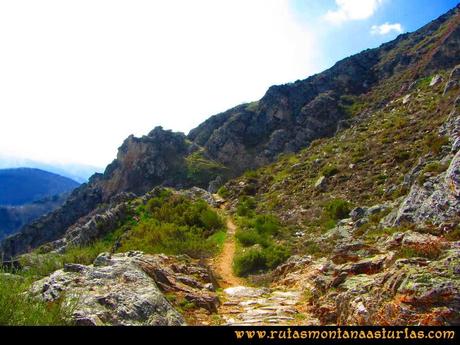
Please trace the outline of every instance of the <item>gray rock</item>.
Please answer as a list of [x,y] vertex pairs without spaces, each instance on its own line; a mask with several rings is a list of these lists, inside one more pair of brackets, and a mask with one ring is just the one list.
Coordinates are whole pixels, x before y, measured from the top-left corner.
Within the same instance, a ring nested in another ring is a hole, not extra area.
[[429,86],[432,87],[436,85],[441,82],[442,82],[443,79],[442,78],[439,74],[435,75],[431,80]]
[[152,278],[137,265],[137,260],[142,259],[142,255],[115,254],[109,260],[107,254],[101,254],[92,266],[69,266],[64,270],[59,270],[47,277],[34,283],[31,289],[31,293],[38,298],[48,301],[54,301],[60,298],[64,299],[64,305],[72,305],[72,313],[71,317],[77,325],[181,325],[185,324],[184,318],[176,311],[163,295]]
[[452,71],[446,84],[443,95],[445,96],[448,92],[452,90],[457,89],[460,87],[460,65],[457,65]]
[[398,225],[406,221],[412,222],[419,225],[429,222],[436,224],[440,224],[449,220],[457,216],[460,212],[460,150],[453,158],[447,171],[435,177],[430,178],[429,183],[421,186],[414,182],[408,195],[404,199],[395,213],[389,215],[385,222],[392,226]]
[[315,183],[314,187],[316,190],[324,192],[327,188],[327,178],[324,176],[322,176],[318,178],[318,179]]
[[366,209],[361,207],[356,207],[350,212],[350,216],[353,221],[357,221],[359,219],[363,218],[366,214]]

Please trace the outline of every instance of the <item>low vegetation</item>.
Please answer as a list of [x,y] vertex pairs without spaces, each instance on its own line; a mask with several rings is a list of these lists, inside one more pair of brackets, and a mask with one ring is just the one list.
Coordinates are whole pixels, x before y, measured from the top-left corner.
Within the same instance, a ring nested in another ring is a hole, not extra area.
[[236,234],[236,238],[240,247],[233,263],[235,273],[240,276],[244,276],[266,270],[275,268],[290,256],[290,249],[282,239],[287,232],[286,228],[282,227],[279,221],[275,216],[267,214],[262,214],[256,215],[255,210],[255,203],[252,197],[242,197],[238,205],[237,210],[239,229]]

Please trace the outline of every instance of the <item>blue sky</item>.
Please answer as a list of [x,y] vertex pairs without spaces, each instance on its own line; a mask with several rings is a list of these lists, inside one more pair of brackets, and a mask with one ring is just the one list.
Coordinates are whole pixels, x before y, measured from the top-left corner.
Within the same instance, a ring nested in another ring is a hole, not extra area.
[[[321,61],[318,65],[322,68],[326,68],[343,58],[358,53],[364,49],[377,47],[381,44],[396,38],[399,32],[393,31],[386,34],[373,34],[371,29],[373,25],[392,24],[400,24],[403,32],[413,32],[443,14],[457,5],[458,0],[392,0],[374,1],[377,5],[371,15],[363,19],[347,20],[335,25],[324,20],[325,13],[339,9],[339,3],[334,0],[290,0],[298,20],[307,23],[311,27],[316,28],[316,35],[320,37]],[[367,0],[354,0],[359,4]]]
[[212,115],[239,104],[260,99],[271,85],[291,82],[318,73],[343,58],[367,48],[375,47],[396,37],[401,32],[414,31],[456,5],[457,1],[443,0],[117,0],[23,0],[19,1],[0,1],[0,110],[2,125],[0,129],[0,161],[30,160],[51,163],[73,163],[104,167],[115,158],[117,149],[128,135],[142,136],[158,125],[177,131],[187,132]]

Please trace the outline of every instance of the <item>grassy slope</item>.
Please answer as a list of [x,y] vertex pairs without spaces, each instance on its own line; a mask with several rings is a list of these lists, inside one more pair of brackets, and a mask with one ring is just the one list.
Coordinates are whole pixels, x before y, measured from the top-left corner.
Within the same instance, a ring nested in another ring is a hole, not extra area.
[[[257,205],[257,213],[271,213],[282,219],[284,224],[293,226],[305,232],[313,238],[333,227],[338,219],[343,217],[333,217],[327,210],[331,203],[348,202],[348,208],[355,206],[368,206],[395,201],[409,192],[402,182],[405,175],[423,158],[430,162],[424,172],[435,174],[441,173],[446,166],[438,162],[442,155],[443,145],[448,144],[448,139],[438,135],[438,129],[448,116],[456,95],[452,94],[442,97],[444,82],[430,87],[431,76],[419,79],[412,89],[403,93],[398,92],[406,81],[404,75],[399,75],[382,83],[370,93],[355,99],[348,109],[351,119],[359,120],[351,128],[341,131],[335,137],[314,141],[310,147],[295,155],[287,155],[280,158],[276,163],[247,174],[241,178],[228,183],[224,189],[227,195],[234,199],[240,198],[244,195],[252,195]],[[294,251],[300,253],[309,252],[308,243],[304,238],[295,245],[296,240],[293,236]],[[326,176],[327,187],[322,191],[314,186],[321,176]],[[372,222],[377,223],[384,214],[374,216]],[[447,77],[446,71],[438,71],[445,81]],[[409,94],[408,103],[403,102],[404,97]],[[385,104],[377,108],[377,104]]]

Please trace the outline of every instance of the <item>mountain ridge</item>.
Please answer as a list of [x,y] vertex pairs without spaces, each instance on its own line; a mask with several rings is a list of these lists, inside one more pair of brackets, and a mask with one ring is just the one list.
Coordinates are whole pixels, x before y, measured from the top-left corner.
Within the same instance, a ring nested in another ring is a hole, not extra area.
[[[270,87],[264,97],[257,102],[238,106],[205,121],[187,135],[156,128],[149,135],[139,138],[129,137],[119,149],[117,159],[107,167],[104,173],[93,175],[87,183],[76,190],[62,208],[24,229],[21,233],[2,242],[1,250],[6,257],[14,256],[48,241],[56,239],[65,232],[66,228],[97,207],[102,202],[108,202],[120,192],[134,192],[139,195],[158,185],[186,188],[195,185],[206,188],[211,184],[214,189],[229,178],[238,176],[246,170],[259,167],[274,161],[279,154],[299,151],[316,139],[333,136],[339,127],[346,124],[349,119],[350,108],[359,106],[359,97],[391,79],[401,88],[390,92],[402,94],[410,88],[413,82],[434,70],[453,68],[457,62],[460,33],[459,24],[459,4],[454,9],[413,33],[401,35],[393,41],[342,60],[329,69],[306,79],[289,84]],[[382,107],[393,95],[387,94],[371,107]]]

